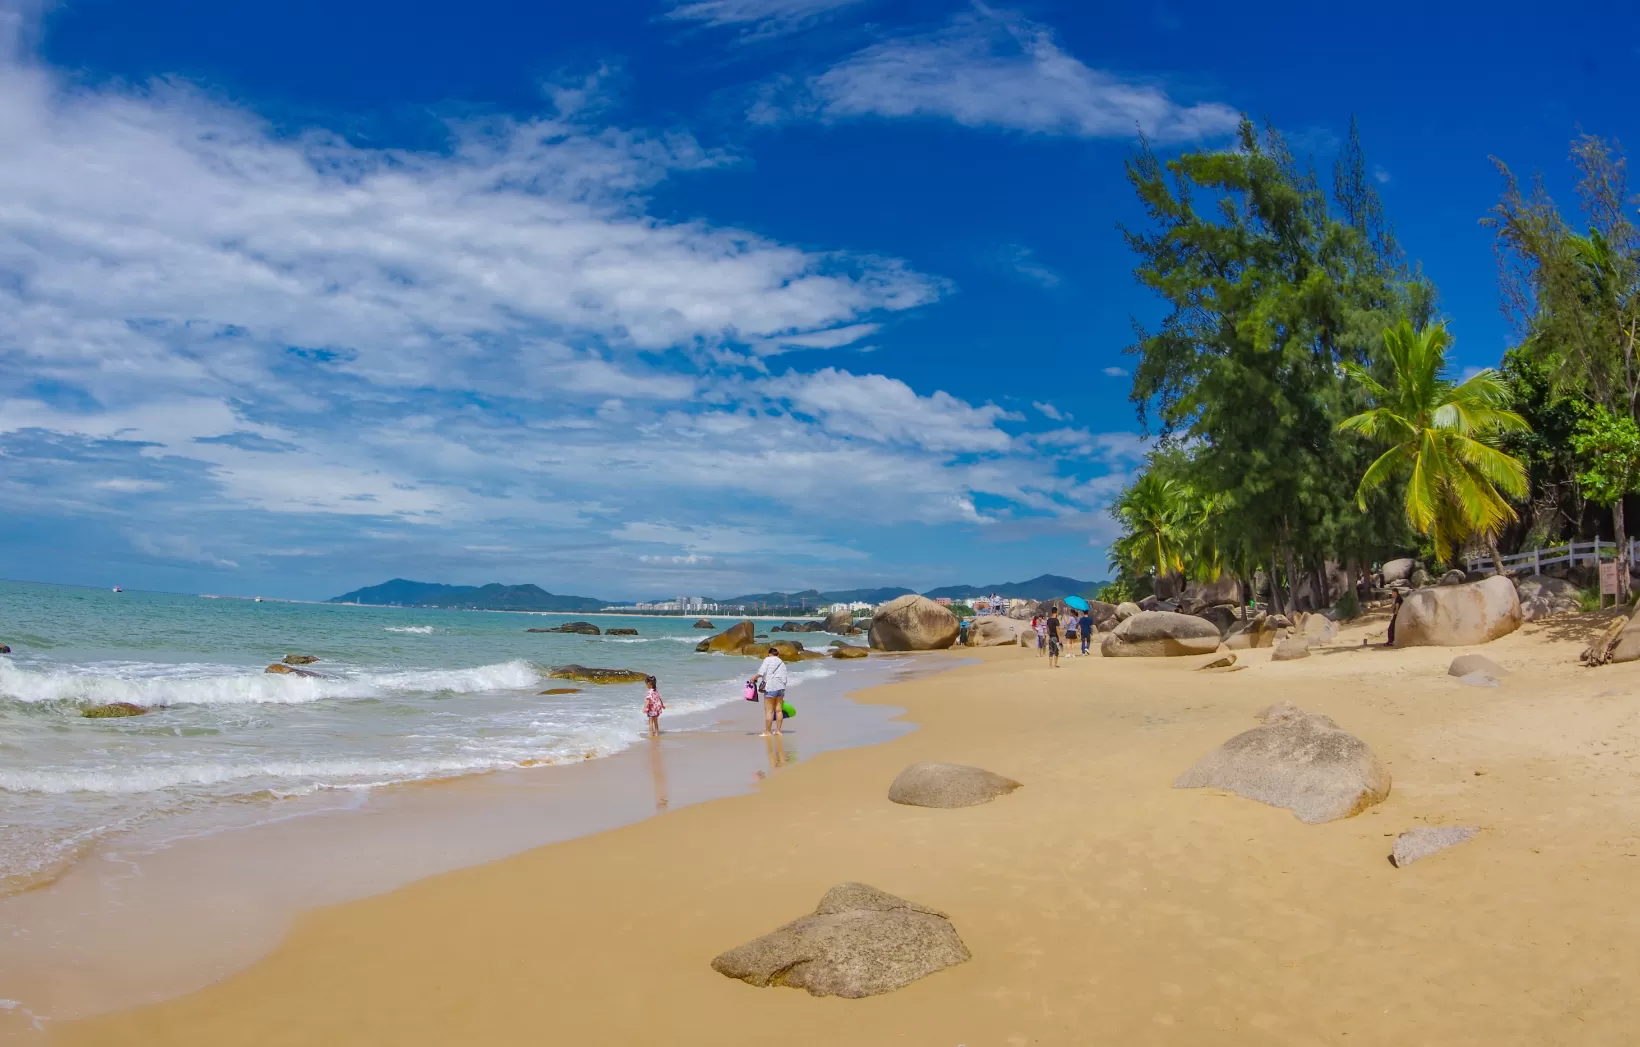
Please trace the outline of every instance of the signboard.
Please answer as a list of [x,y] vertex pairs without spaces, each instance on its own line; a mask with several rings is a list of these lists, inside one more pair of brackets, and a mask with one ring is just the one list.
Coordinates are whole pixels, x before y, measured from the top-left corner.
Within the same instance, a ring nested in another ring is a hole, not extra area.
[[1601,596],[1610,595],[1615,596],[1620,595],[1619,582],[1619,568],[1617,562],[1604,562],[1600,564],[1599,573],[1600,592]]

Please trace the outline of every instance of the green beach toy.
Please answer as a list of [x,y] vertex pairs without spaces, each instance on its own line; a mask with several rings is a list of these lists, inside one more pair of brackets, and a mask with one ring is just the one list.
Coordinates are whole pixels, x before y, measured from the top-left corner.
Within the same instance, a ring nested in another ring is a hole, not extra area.
[[782,706],[782,716],[787,719],[793,718],[796,714],[796,708],[788,701],[783,701]]

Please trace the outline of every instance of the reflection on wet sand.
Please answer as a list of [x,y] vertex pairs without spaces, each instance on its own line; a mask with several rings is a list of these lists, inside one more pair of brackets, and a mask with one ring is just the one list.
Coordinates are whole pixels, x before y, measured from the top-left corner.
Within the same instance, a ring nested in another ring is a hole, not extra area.
[[756,776],[760,779],[765,778],[768,773],[798,761],[798,755],[794,746],[784,736],[764,736],[768,766],[768,772],[758,771]]
[[666,811],[669,803],[669,794],[664,755],[660,737],[652,735],[649,739],[649,765],[654,791],[656,812]]

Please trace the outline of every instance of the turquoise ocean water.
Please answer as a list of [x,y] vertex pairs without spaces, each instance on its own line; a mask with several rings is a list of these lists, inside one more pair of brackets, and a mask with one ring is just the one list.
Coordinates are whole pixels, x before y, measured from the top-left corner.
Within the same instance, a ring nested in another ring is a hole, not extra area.
[[[709,710],[740,700],[740,686],[756,665],[752,660],[694,653],[693,645],[706,635],[690,618],[595,617],[597,625],[638,628],[637,638],[528,633],[578,616],[312,605],[0,582],[0,639],[13,653],[0,656],[0,885],[18,886],[48,876],[101,839],[223,804],[274,805],[284,798],[605,756],[632,745],[643,733],[642,685],[595,686],[546,678],[546,667],[564,663],[637,669],[658,675],[673,727],[710,720]],[[263,667],[291,652],[315,655],[315,679],[266,674]],[[847,665],[827,660],[793,666],[793,696],[800,701],[803,683],[848,671]],[[149,707],[146,716],[96,720],[80,716],[84,707],[117,700]],[[580,694],[544,696],[537,692],[552,686],[582,686]],[[802,637],[809,647],[823,647],[835,637],[816,632]]]

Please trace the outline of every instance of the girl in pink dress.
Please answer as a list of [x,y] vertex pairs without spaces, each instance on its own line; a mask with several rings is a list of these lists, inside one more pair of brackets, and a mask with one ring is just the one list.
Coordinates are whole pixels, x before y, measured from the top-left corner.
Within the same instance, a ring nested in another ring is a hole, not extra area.
[[644,715],[648,718],[650,727],[650,737],[657,737],[660,733],[658,723],[660,715],[665,708],[664,703],[658,691],[657,680],[655,676],[647,676],[645,681],[647,689],[644,704]]

